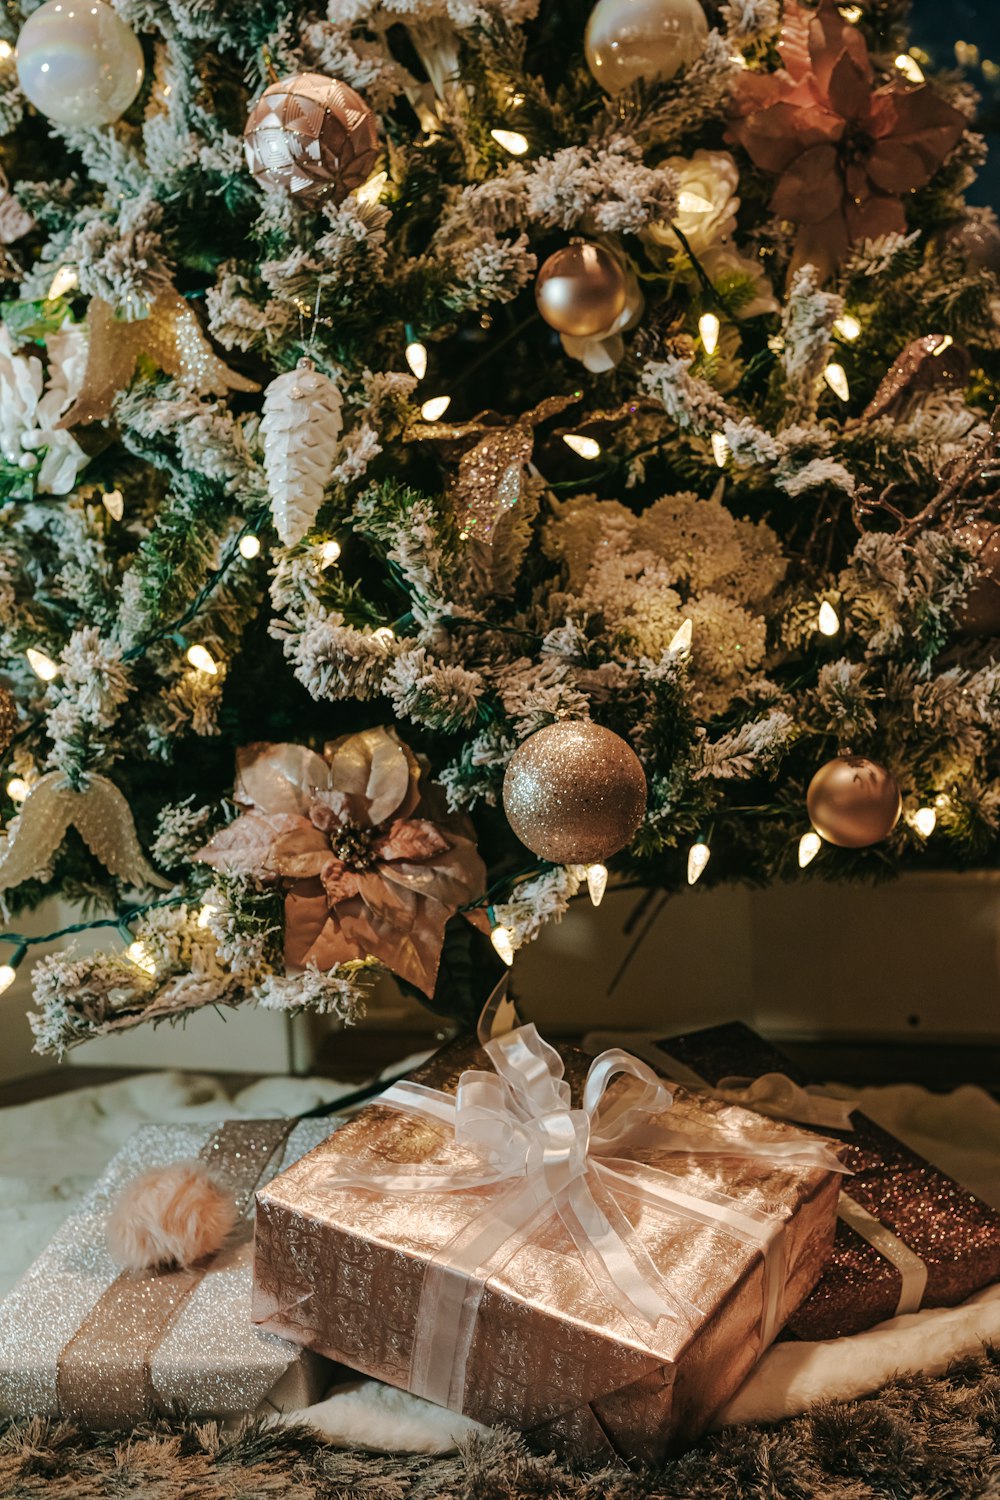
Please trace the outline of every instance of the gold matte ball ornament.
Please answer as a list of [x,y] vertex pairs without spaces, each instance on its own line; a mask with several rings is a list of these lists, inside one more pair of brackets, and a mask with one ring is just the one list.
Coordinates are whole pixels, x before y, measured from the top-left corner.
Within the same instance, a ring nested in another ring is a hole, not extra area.
[[902,811],[902,800],[899,785],[890,772],[876,762],[861,756],[842,756],[829,761],[819,769],[811,781],[807,794],[807,810],[814,828],[827,842],[843,848],[865,848],[886,838],[896,826]]
[[298,73],[269,86],[250,110],[244,137],[247,163],[257,182],[286,190],[292,197],[312,203],[339,202],[368,180],[378,157],[378,141],[375,115],[358,93],[340,81],[315,73]]
[[587,720],[559,722],[538,731],[517,748],[506,770],[503,792],[504,809],[514,834],[538,857],[556,864],[589,864],[602,862],[628,844],[642,820],[646,805],[646,778],[640,761],[625,740],[605,727]]
[[557,332],[574,337],[591,337],[610,329],[625,308],[627,285],[624,269],[616,257],[598,245],[586,241],[565,246],[547,258],[538,274],[535,287],[536,304],[543,319]]
[[599,0],[590,16],[585,35],[585,49],[588,66],[596,81],[610,94],[617,94],[640,78],[647,82],[668,81],[684,66],[693,62],[703,52],[708,36],[708,24],[700,0]]

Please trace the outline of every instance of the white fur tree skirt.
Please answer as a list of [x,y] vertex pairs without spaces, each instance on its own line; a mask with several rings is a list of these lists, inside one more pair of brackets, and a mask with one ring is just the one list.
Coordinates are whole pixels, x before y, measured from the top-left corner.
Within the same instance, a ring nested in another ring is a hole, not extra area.
[[[138,1124],[295,1114],[335,1100],[353,1088],[323,1080],[267,1078],[231,1097],[220,1080],[193,1074],[155,1073],[98,1088],[84,1089],[0,1111],[0,1295],[4,1294],[38,1254],[74,1204]],[[895,1373],[941,1371],[957,1357],[978,1352],[984,1342],[1000,1343],[1000,1289],[997,1285],[956,1309],[930,1310],[894,1320],[852,1338],[813,1344],[785,1343],[771,1349],[724,1412],[718,1424],[776,1419],[797,1413],[821,1398],[849,1399],[875,1390]],[[979,1089],[966,1087],[946,1096],[906,1086],[862,1091],[862,1109],[989,1202],[1000,1208],[1000,1106]],[[357,1380],[334,1389],[323,1403],[285,1419],[304,1418],[334,1442],[395,1451],[442,1452],[477,1424],[373,1381]]]

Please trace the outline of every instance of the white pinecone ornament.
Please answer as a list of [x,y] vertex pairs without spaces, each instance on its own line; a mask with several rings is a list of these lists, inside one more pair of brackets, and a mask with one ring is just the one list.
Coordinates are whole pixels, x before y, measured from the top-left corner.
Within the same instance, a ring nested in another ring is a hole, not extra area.
[[335,381],[317,369],[310,358],[302,358],[295,369],[277,377],[266,387],[261,428],[264,450],[264,463],[274,524],[282,543],[287,546],[297,543],[310,528],[320,508],[330,476],[343,426],[342,410],[343,400]]

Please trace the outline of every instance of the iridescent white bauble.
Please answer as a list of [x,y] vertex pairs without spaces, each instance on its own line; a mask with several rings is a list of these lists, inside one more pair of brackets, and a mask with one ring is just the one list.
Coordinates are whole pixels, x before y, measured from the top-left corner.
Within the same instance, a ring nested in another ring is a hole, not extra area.
[[104,0],[47,0],[29,18],[19,34],[16,53],[18,78],[24,95],[45,116],[56,123],[73,126],[101,126],[115,121],[127,110],[139,92],[145,74],[142,47],[131,29]]
[[708,24],[700,0],[599,0],[589,18],[585,36],[586,59],[593,76],[608,94],[617,94],[639,78],[651,82],[669,80],[683,66],[692,63],[703,51],[708,35]]

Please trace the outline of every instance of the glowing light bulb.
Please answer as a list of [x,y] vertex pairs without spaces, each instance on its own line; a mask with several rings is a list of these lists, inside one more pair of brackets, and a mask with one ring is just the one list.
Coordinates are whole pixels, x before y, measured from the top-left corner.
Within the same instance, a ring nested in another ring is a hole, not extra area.
[[111,518],[116,521],[122,521],[124,510],[124,500],[120,490],[115,489],[102,495],[102,504]]
[[9,989],[16,979],[16,971],[14,967],[5,963],[0,966],[0,995]]
[[942,336],[939,342],[932,352],[932,357],[940,357],[946,350],[954,345],[954,339],[952,335],[947,334]]
[[388,180],[388,173],[383,170],[372,175],[361,187],[357,189],[355,194],[357,201],[367,206],[373,206],[379,201],[382,192]]
[[4,40],[0,40],[0,60],[8,60],[13,54],[14,49],[8,41]]
[[76,270],[69,266],[62,266],[57,270],[49,287],[46,300],[55,300],[77,287],[78,283],[78,278]]
[[850,400],[850,388],[848,378],[843,366],[838,363],[829,363],[824,371],[824,379],[831,390],[845,403]]
[[720,468],[725,468],[730,450],[725,436],[720,431],[711,435],[711,446],[715,463]]
[[822,848],[822,840],[815,831],[811,830],[800,837],[798,848],[798,863],[800,868],[805,869],[816,857]]
[[342,550],[340,543],[335,539],[330,539],[321,546],[320,553],[321,568],[325,568],[334,565],[339,560]]
[[261,548],[261,543],[258,536],[252,533],[248,533],[240,539],[239,546],[239,552],[244,559],[251,560],[259,555]]
[[704,313],[699,320],[699,332],[706,354],[712,356],[717,349],[721,327],[719,318],[713,313]]
[[671,639],[668,649],[671,652],[683,655],[688,655],[691,649],[693,634],[693,621],[689,618],[684,620]]
[[446,395],[430,398],[421,405],[421,416],[425,421],[434,422],[444,415],[451,403],[451,397]]
[[529,150],[529,143],[526,137],[519,132],[502,129],[491,129],[490,134],[495,141],[512,155],[519,156],[523,155]]
[[491,935],[491,942],[497,954],[508,967],[513,965],[514,959],[514,951],[511,930],[503,925],[497,925],[492,928]]
[[148,975],[154,975],[156,971],[156,962],[154,957],[143,942],[136,940],[127,947],[126,954],[130,961],[138,968]]
[[201,929],[206,929],[210,926],[212,919],[216,914],[218,910],[216,906],[210,903],[206,902],[201,907],[198,914],[196,925]]
[[414,340],[408,343],[404,352],[406,361],[412,373],[418,381],[425,377],[428,363],[428,352],[426,347],[422,342]]
[[386,625],[376,629],[373,633],[373,638],[386,646],[392,644],[395,640],[395,635],[391,626]]
[[907,80],[914,84],[922,84],[925,80],[924,74],[916,59],[910,53],[900,53],[895,59],[895,65]]
[[864,12],[861,6],[856,4],[848,4],[839,7],[839,13],[844,20],[851,24],[857,24],[863,17]]
[[31,788],[27,781],[19,777],[14,777],[7,784],[7,794],[11,801],[18,804],[23,803],[30,796]]
[[838,613],[830,603],[824,600],[820,607],[818,618],[818,629],[823,636],[832,637],[837,635],[840,629],[840,619]]
[[844,339],[853,342],[859,338],[862,332],[862,326],[860,322],[855,316],[845,313],[835,320],[833,327]]
[[705,843],[700,841],[692,845],[688,853],[687,868],[687,878],[688,884],[693,886],[701,877],[709,862],[711,855],[710,847]]
[[563,441],[569,448],[583,458],[589,460],[596,460],[602,452],[601,444],[595,439],[585,435],[575,433],[563,434]]
[[190,665],[198,671],[210,676],[217,675],[218,667],[216,662],[207,648],[200,644],[194,644],[189,647],[186,653],[186,658]]
[[25,654],[30,667],[41,680],[47,682],[54,680],[59,675],[59,667],[48,655],[37,649],[33,647],[27,649]]
[[705,214],[713,211],[714,204],[702,195],[690,190],[681,190],[678,196],[678,208],[682,213],[693,214]]
[[909,820],[911,825],[920,836],[926,839],[932,835],[935,829],[937,820],[937,813],[934,807],[924,806],[916,810]]
[[590,898],[594,907],[599,907],[603,899],[608,884],[608,871],[605,865],[601,863],[596,863],[586,866],[586,877]]

